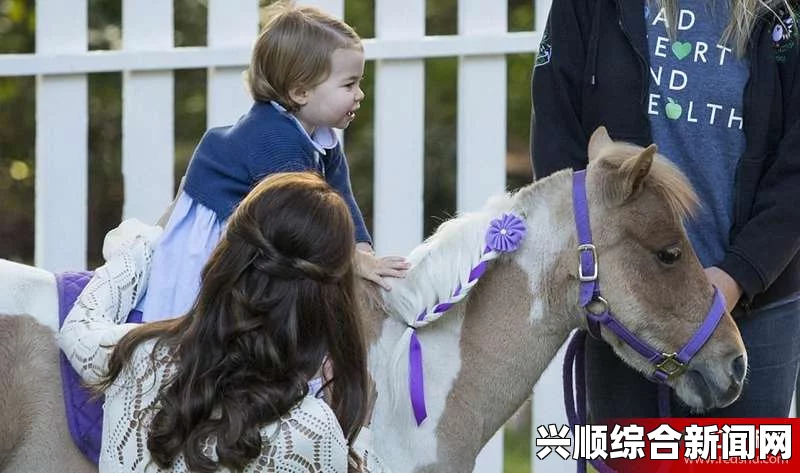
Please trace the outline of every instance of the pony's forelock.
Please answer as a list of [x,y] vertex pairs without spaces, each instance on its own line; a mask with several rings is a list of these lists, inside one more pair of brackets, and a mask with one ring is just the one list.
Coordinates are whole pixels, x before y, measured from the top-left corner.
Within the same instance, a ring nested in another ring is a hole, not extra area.
[[[666,203],[670,210],[677,218],[684,220],[693,216],[699,205],[699,200],[693,188],[685,176],[664,156],[656,153],[644,184],[660,196]],[[621,142],[614,142],[606,145],[599,151],[598,161],[604,161],[617,168],[626,160],[642,152],[642,148],[633,144]]]

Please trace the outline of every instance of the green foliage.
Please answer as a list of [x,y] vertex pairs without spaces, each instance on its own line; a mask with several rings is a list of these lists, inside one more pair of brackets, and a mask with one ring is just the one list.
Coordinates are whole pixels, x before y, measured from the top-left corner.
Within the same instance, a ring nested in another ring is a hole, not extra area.
[[[29,78],[0,78],[0,131],[0,200],[2,211],[0,222],[0,256],[18,260],[32,259],[33,250],[34,148],[35,79]],[[27,53],[34,51],[34,0],[0,0],[0,54]],[[12,179],[11,167],[22,162],[28,170],[27,177]],[[20,235],[31,235],[21,239]]]
[[531,463],[531,426],[530,421],[531,417],[530,406],[529,402],[516,414],[524,416],[520,422],[509,422],[506,426],[504,433],[504,460],[503,469],[504,473],[530,473],[532,468]]
[[[0,79],[0,122],[14,125],[0,128],[0,199],[3,203],[3,217],[0,221],[0,257],[31,262],[33,255],[33,214],[35,167],[35,79],[26,77]],[[89,150],[90,196],[88,249],[90,266],[99,263],[102,236],[120,220],[122,207],[121,148],[121,73],[91,74],[89,80]],[[440,221],[455,212],[456,196],[457,58],[426,60],[425,79],[425,233],[433,231]],[[530,181],[530,165],[527,157],[530,107],[530,73],[533,57],[521,55],[508,57],[508,184],[512,189]],[[175,71],[175,173],[177,182],[184,171],[195,146],[205,129],[206,70]],[[367,97],[356,120],[347,131],[346,144],[356,196],[371,227],[373,202],[374,151],[373,129],[374,97],[374,64],[368,63],[364,87]],[[0,0],[0,53],[29,53],[35,50],[35,0]],[[118,49],[121,44],[122,0],[89,0],[89,50]],[[174,0],[176,47],[206,45],[207,7],[205,0]],[[426,35],[449,35],[457,33],[457,0],[429,0],[426,4]],[[346,0],[345,18],[365,38],[374,37],[374,2]],[[529,30],[533,22],[532,2],[528,0],[510,0],[509,5],[509,31]],[[19,180],[11,178],[10,167],[21,160],[30,171],[27,177]]]
[[0,54],[13,53],[26,53],[33,52],[34,48],[35,20],[35,0],[0,0],[0,39]]
[[[3,208],[0,223],[0,257],[29,263],[33,261],[35,156],[35,77],[0,78],[0,172],[0,202]],[[100,264],[100,250],[104,234],[118,223],[121,217],[123,198],[121,167],[121,73],[91,74],[89,80],[89,220],[88,263],[90,267]],[[457,57],[426,60],[425,77],[425,233],[431,233],[441,220],[456,212]],[[530,104],[530,77],[534,55],[515,55],[508,58],[508,187],[514,189],[531,181],[528,151]],[[175,71],[175,170],[176,184],[184,172],[189,159],[206,126],[206,70]],[[374,161],[373,119],[374,114],[374,63],[367,63],[364,86],[367,97],[357,119],[347,131],[346,144],[355,193],[370,226],[372,221]],[[31,53],[35,50],[35,0],[0,0],[0,54]],[[89,50],[117,49],[121,43],[121,0],[89,0]],[[175,46],[202,46],[206,44],[207,6],[203,0],[174,0]],[[427,0],[426,35],[457,34],[457,0]],[[506,472],[530,472],[530,425],[506,432]],[[365,38],[375,37],[374,1],[346,0],[345,19]],[[509,0],[509,31],[531,30],[535,18],[531,0]]]

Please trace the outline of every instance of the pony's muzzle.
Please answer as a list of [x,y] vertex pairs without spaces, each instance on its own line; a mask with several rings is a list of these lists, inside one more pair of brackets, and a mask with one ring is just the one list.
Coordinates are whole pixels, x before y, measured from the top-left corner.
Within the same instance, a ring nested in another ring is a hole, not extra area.
[[[692,407],[703,410],[726,407],[735,401],[741,393],[746,378],[747,366],[746,355],[740,352],[734,352],[724,358],[730,361],[721,365],[716,363],[699,362],[685,373],[687,386],[700,402]],[[719,366],[728,367],[720,370]]]
[[744,354],[741,354],[733,360],[732,374],[735,380],[739,380],[739,383],[743,384],[746,375],[747,365]]

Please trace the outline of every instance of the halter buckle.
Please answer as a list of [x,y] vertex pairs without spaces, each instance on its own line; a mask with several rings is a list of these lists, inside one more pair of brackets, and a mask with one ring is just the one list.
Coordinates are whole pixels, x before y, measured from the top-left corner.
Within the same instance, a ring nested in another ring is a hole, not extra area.
[[[578,277],[581,282],[592,282],[598,279],[598,261],[596,247],[592,244],[582,244],[578,246],[578,256],[579,260],[578,265]],[[584,274],[581,259],[581,254],[588,251],[591,255],[593,263],[593,270],[591,274]]]
[[666,354],[668,353],[661,353],[664,359],[656,365],[656,369],[661,371],[667,374],[668,378],[673,378],[683,373],[687,368],[687,366],[677,358],[677,353]]

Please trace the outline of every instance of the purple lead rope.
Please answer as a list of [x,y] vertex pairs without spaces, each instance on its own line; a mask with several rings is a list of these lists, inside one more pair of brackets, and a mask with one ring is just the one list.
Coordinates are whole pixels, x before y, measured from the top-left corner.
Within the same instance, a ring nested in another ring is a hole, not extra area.
[[[586,424],[586,400],[584,355],[587,332],[579,329],[573,336],[567,348],[562,372],[565,407],[569,424],[575,437],[575,425]],[[589,459],[589,463],[600,473],[617,473],[600,459]],[[586,473],[586,458],[580,458],[577,462],[577,473]],[[573,390],[573,366],[574,368],[575,382],[577,394]]]
[[[574,436],[576,425],[584,425],[588,422],[586,410],[587,402],[585,375],[585,346],[587,335],[586,330],[578,330],[573,336],[568,345],[562,371],[565,408],[569,424]],[[670,397],[669,387],[663,384],[659,384],[659,417],[664,418],[670,416],[670,407],[669,403]],[[600,459],[589,459],[588,462],[600,473],[617,473]],[[586,459],[578,459],[577,468],[577,473],[586,473]],[[573,367],[574,371],[574,385],[573,382]]]

